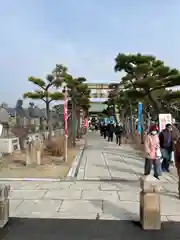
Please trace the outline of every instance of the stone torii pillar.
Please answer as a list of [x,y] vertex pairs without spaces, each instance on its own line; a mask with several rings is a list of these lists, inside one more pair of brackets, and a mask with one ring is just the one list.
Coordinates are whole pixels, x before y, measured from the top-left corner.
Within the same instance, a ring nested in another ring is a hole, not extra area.
[[141,225],[144,230],[160,230],[161,228],[161,221],[160,202],[160,193],[159,195],[160,190],[160,186],[152,182],[147,179],[147,176],[145,176],[140,179],[140,185],[141,189],[140,196],[140,221]]

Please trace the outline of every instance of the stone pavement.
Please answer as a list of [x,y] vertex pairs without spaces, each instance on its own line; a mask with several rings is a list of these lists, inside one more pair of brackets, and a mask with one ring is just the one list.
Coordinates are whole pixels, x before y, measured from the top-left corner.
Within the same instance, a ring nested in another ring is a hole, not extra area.
[[7,227],[0,231],[0,239],[44,239],[84,239],[120,239],[120,235],[124,239],[152,239],[179,239],[180,231],[179,225],[180,217],[180,200],[177,199],[177,178],[172,174],[164,174],[159,183],[162,187],[161,198],[162,207],[161,208],[162,220],[164,221],[163,230],[156,233],[152,232],[144,232],[133,222],[139,220],[139,179],[143,172],[144,161],[139,155],[130,145],[118,146],[114,143],[109,143],[100,137],[98,133],[89,133],[88,140],[88,146],[85,150],[83,155],[78,174],[77,179],[73,181],[49,182],[11,182],[10,207],[10,211],[11,219]]
[[[109,143],[100,137],[98,133],[89,133],[88,140],[88,147],[84,152],[77,178],[75,181],[49,182],[11,182],[12,189],[10,199],[11,197],[10,214],[12,217],[47,218],[93,219],[124,220],[139,220],[139,179],[143,171],[143,167],[144,161],[139,156],[137,151],[133,150],[131,146],[125,145],[120,147],[113,143]],[[162,205],[162,221],[180,221],[180,202],[177,198],[177,178],[170,174],[164,174],[159,183],[162,187],[161,199]]]
[[[77,179],[73,181],[49,182],[10,182],[12,189],[10,195],[10,213],[11,219],[6,228],[0,231],[0,239],[38,239],[119,239],[119,235],[123,236],[123,239],[140,239],[158,236],[157,239],[161,238],[166,235],[163,239],[179,239],[180,230],[179,226],[180,216],[180,201],[177,197],[177,178],[172,174],[164,174],[158,183],[162,186],[161,199],[161,212],[164,230],[156,234],[148,235],[142,232],[138,233],[139,229],[132,222],[139,220],[139,179],[143,172],[144,161],[140,156],[130,145],[118,146],[114,143],[109,143],[100,137],[98,133],[89,133],[88,140],[88,146],[85,150],[83,155],[78,174]],[[85,231],[92,233],[86,237]],[[140,233],[145,237],[141,238]],[[1,238],[7,235],[7,238]],[[12,238],[9,236],[17,236]]]

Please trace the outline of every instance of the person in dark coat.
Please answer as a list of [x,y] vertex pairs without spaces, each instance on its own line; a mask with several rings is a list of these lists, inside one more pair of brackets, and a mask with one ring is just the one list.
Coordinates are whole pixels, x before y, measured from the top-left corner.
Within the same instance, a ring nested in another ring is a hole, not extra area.
[[104,123],[105,122],[101,121],[99,126],[100,130],[100,135],[103,136],[103,127]]
[[175,165],[177,170],[178,180],[178,196],[180,200],[180,136],[177,140],[177,142],[175,144],[174,155]]
[[160,132],[159,137],[160,142],[160,146],[162,154],[163,159],[162,164],[162,171],[169,172],[169,168],[171,161],[172,153],[173,149],[173,145],[172,130],[172,125],[170,124],[166,124],[166,128]]
[[111,141],[112,143],[113,139],[114,127],[114,125],[112,121],[111,121],[108,125],[108,141]]
[[120,126],[117,124],[115,128],[116,142],[117,145],[118,143],[120,147],[121,144],[121,139],[123,131],[123,130],[122,126]]
[[104,139],[106,139],[107,135],[107,125],[104,123],[102,128]]

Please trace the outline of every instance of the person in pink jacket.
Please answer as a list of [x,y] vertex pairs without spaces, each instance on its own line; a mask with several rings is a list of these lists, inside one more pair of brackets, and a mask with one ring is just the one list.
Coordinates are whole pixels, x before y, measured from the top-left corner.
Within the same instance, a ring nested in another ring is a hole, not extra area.
[[158,179],[159,179],[160,172],[159,171],[159,162],[160,162],[158,158],[159,142],[159,138],[158,133],[159,135],[159,129],[157,125],[152,125],[149,129],[149,131],[145,137],[144,145],[145,149],[145,160],[144,175],[149,175],[151,171],[153,165],[154,169],[154,177]]

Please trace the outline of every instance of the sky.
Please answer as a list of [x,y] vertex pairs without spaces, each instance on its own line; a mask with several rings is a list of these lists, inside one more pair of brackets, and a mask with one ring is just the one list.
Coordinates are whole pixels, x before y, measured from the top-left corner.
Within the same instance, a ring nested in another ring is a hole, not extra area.
[[115,63],[114,59],[118,53],[134,53],[138,52],[151,54],[164,61],[168,66],[180,68],[180,31],[179,27],[180,19],[180,0],[169,0],[131,0],[127,1],[121,0],[30,0],[0,0],[0,75],[1,79],[0,96],[0,102],[6,102],[11,106],[15,105],[17,99],[21,98],[24,92],[33,90],[34,86],[28,82],[28,76],[33,76],[45,78],[46,74],[51,73],[56,64],[62,64],[68,67],[69,72],[74,76],[81,76],[86,77],[89,82],[99,82],[120,81],[120,74],[114,73],[113,68]]

